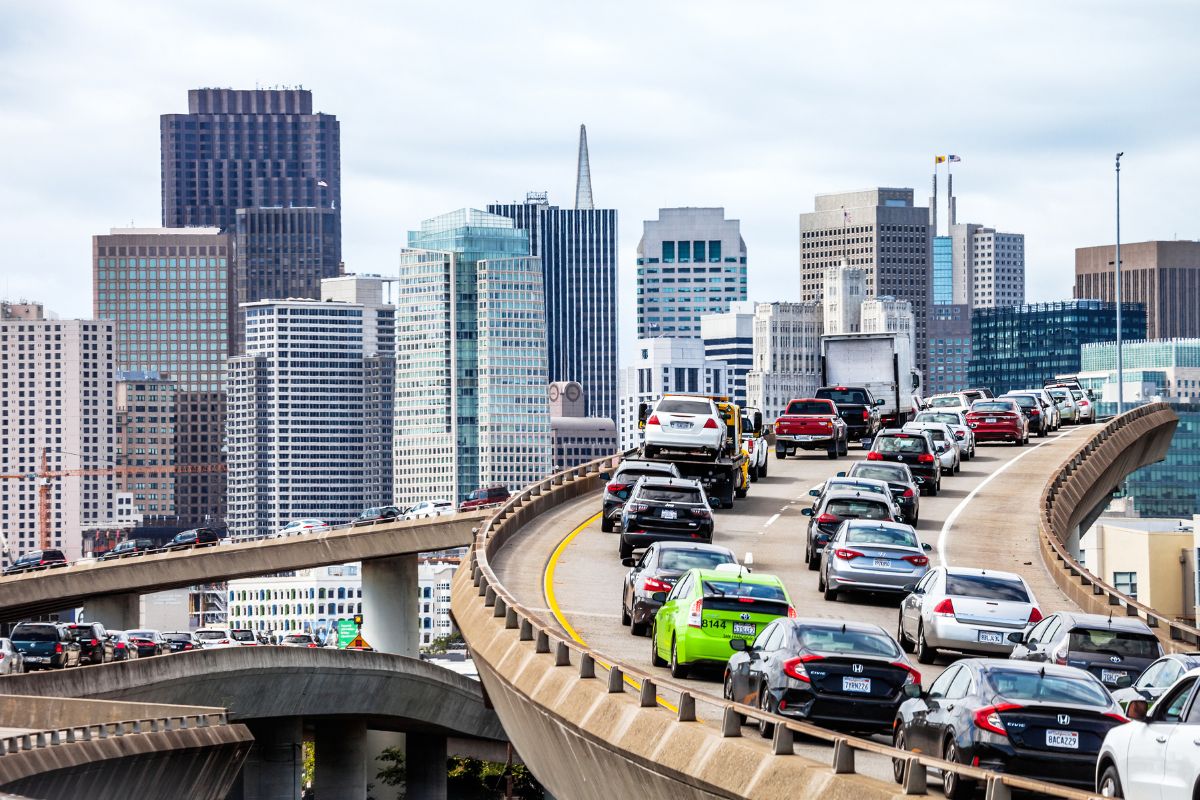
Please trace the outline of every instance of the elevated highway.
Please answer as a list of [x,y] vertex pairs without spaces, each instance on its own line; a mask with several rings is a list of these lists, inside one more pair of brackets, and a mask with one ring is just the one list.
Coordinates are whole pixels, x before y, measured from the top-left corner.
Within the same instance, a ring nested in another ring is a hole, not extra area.
[[[454,584],[454,613],[475,654],[483,681],[509,734],[535,772],[559,798],[613,796],[615,776],[628,777],[627,795],[649,786],[651,796],[706,797],[777,797],[786,785],[789,795],[878,797],[925,791],[927,767],[940,765],[938,759],[893,750],[882,741],[859,740],[802,724],[778,725],[770,743],[742,739],[733,709],[754,718],[759,711],[720,700],[721,685],[714,680],[674,681],[649,663],[649,640],[631,636],[618,620],[621,576],[614,536],[601,534],[594,519],[601,483],[598,464],[566,473],[513,500],[481,533],[473,552],[471,575],[461,570]],[[946,480],[939,498],[923,498],[919,534],[936,548],[933,557],[949,564],[992,567],[1021,573],[1031,584],[1044,613],[1078,603],[1061,578],[1059,566],[1042,560],[1044,488],[1083,452],[1106,461],[1091,498],[1100,505],[1125,473],[1162,457],[1174,427],[1173,414],[1148,420],[1144,413],[1137,437],[1145,446],[1125,448],[1124,458],[1088,449],[1099,436],[1112,436],[1135,422],[1130,414],[1102,426],[1068,429],[1031,447],[980,446],[980,458],[964,465],[963,474]],[[754,552],[755,569],[781,575],[801,614],[870,621],[894,631],[898,614],[893,603],[855,599],[827,603],[815,592],[815,576],[802,565],[804,522],[799,510],[811,503],[806,490],[840,468],[822,457],[771,463],[771,477],[754,485],[750,498],[717,518],[717,540],[739,553]],[[1022,787],[1066,798],[1082,794],[963,767],[960,773],[983,780],[994,797]],[[903,787],[891,782],[892,758],[902,759]],[[922,669],[927,682],[947,664]]]

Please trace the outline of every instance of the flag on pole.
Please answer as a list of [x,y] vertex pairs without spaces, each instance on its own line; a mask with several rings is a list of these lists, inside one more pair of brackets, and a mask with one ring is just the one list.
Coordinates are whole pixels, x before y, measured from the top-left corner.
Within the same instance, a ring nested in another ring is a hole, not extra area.
[[[935,165],[947,162],[947,156],[941,155],[935,155]],[[953,160],[957,160],[956,156]]]
[[948,155],[947,158],[949,162],[960,162],[961,158],[956,155]]

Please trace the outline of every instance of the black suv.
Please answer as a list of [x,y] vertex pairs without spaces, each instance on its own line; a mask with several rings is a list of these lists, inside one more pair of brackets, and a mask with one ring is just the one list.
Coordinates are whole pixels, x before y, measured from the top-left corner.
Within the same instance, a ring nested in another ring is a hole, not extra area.
[[638,478],[646,475],[670,478],[681,478],[678,466],[670,462],[655,462],[633,459],[628,459],[621,462],[613,474],[602,473],[600,477],[606,481],[602,501],[601,532],[612,532],[621,516],[621,512]]
[[202,546],[209,546],[219,544],[221,536],[219,530],[208,528],[198,528],[181,532],[165,545],[163,549],[168,550],[185,549]]
[[867,456],[868,461],[896,462],[906,464],[912,474],[923,479],[921,489],[930,496],[936,496],[940,490],[942,473],[941,464],[932,436],[926,431],[903,431],[889,428],[877,435]]
[[120,558],[126,556],[140,555],[158,550],[158,545],[151,539],[139,538],[137,539],[130,539],[119,543],[110,550],[102,554],[97,559],[101,561]]
[[1094,614],[1057,612],[1048,616],[1025,634],[1014,632],[1007,637],[1016,644],[1011,654],[1010,659],[1053,663],[1081,668],[1091,673],[1110,689],[1122,688],[1138,678],[1147,667],[1163,654],[1161,645],[1149,627],[1140,619],[1122,616],[1116,617]]
[[66,626],[58,623],[20,623],[13,630],[9,637],[15,649],[22,653],[26,670],[63,668],[80,665],[80,645],[74,639]]
[[360,522],[378,521],[398,518],[405,512],[397,506],[383,506],[381,507],[371,507],[364,509],[356,519],[355,522]]
[[89,623],[70,623],[66,626],[73,639],[80,647],[80,663],[99,664],[113,661],[115,652],[113,643],[108,637],[108,633],[102,624],[98,622]]
[[619,547],[620,559],[630,558],[635,548],[645,547],[657,541],[696,541],[711,543],[714,529],[712,514],[701,484],[698,480],[644,476],[638,479],[622,512],[622,530]]
[[4,575],[18,574],[29,571],[54,567],[62,567],[68,564],[64,554],[60,549],[35,550],[24,554],[17,558],[13,563],[3,570]]

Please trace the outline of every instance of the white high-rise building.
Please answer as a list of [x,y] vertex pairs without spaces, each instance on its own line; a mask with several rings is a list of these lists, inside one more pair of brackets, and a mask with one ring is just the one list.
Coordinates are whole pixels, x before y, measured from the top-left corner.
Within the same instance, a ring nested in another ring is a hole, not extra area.
[[666,393],[695,393],[707,395],[724,395],[729,393],[733,378],[731,369],[724,361],[712,361],[705,359],[703,340],[678,338],[640,339],[637,343],[638,357],[634,364],[621,369],[620,378],[619,438],[621,451],[640,446],[642,440],[638,412],[640,403],[654,403]]
[[971,303],[974,308],[1016,306],[1025,304],[1025,258],[1024,235],[999,232],[992,228],[979,228],[971,239],[972,250]]
[[781,414],[789,401],[796,398],[811,397],[820,385],[820,340],[824,330],[822,301],[816,300],[801,303],[787,302],[759,303],[755,306],[753,367],[747,376],[749,404],[761,410],[765,421],[772,421]]
[[362,589],[361,566],[358,562],[297,570],[284,574],[263,576],[229,581],[227,587],[227,624],[233,628],[245,628],[260,633],[284,634],[293,631],[309,633],[323,641],[328,634],[336,632],[338,620],[352,620],[354,615],[362,612]]
[[861,306],[868,295],[867,288],[867,270],[861,267],[853,267],[844,261],[839,265],[826,268],[824,274],[824,288],[822,293],[824,320],[824,333],[829,334],[857,333],[862,331]]
[[[49,470],[95,469],[99,474],[56,478],[49,480],[49,545],[63,550],[69,561],[82,555],[82,531],[115,518],[114,477],[101,471],[111,465],[115,448],[114,417],[114,323],[106,320],[48,320],[40,303],[0,304],[0,429],[5,433],[0,451],[0,474],[32,475],[41,471],[44,463]],[[39,548],[38,511],[38,479],[22,478],[0,480],[0,505],[2,509],[3,563],[7,565],[20,554]]]
[[751,368],[753,359],[753,304],[748,302],[735,302],[728,312],[701,316],[701,337],[704,343],[705,356],[708,361],[722,361],[731,368],[732,384],[728,395],[740,406],[747,405],[746,376]]
[[914,333],[914,317],[911,302],[888,296],[871,298],[863,301],[860,308],[861,333],[904,333],[909,339],[911,349]]
[[366,404],[369,388],[364,349],[364,308],[361,304],[310,300],[269,300],[243,304],[246,322],[245,355],[229,358],[227,431],[229,503],[228,524],[232,536],[264,536],[299,518],[318,518],[334,524],[351,520],[371,498],[366,495],[380,480],[368,469],[367,440],[384,434],[369,431]]

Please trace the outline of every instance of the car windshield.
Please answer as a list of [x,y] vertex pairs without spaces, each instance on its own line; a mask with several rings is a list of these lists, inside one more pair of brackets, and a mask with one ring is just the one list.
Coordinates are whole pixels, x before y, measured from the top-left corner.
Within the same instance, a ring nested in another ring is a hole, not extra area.
[[998,668],[988,671],[988,678],[997,693],[1010,700],[1038,701],[1054,703],[1066,703],[1101,706],[1108,706],[1111,702],[1110,696],[1094,679],[1059,675],[1044,675],[1039,672]]
[[1152,634],[1140,634],[1132,632],[1101,629],[1076,628],[1070,632],[1069,650],[1074,653],[1085,653],[1111,655],[1126,657],[1154,659],[1160,655],[1158,640]]
[[710,569],[720,564],[736,562],[731,554],[711,551],[677,550],[667,549],[662,551],[659,561],[659,568],[664,570],[683,571],[694,568]]
[[207,630],[198,630],[195,634],[198,639],[203,640],[218,640],[230,637],[226,631]]
[[703,581],[702,585],[705,596],[730,597],[741,597],[786,602],[787,598],[782,587],[777,585],[708,579]]
[[956,397],[935,397],[930,400],[929,406],[933,408],[958,407],[962,407],[963,404],[961,399]]
[[919,436],[915,435],[895,435],[883,436],[876,439],[874,447],[877,452],[884,453],[925,453],[928,448],[927,443],[923,436]]
[[655,409],[656,412],[699,415],[713,415],[713,409],[709,403],[699,400],[689,400],[668,398],[662,400]]
[[282,640],[286,643],[303,644],[313,643],[313,638],[309,635],[288,635]]
[[1070,398],[1070,394],[1065,390],[1049,390],[1049,394],[1056,400],[1065,400]]
[[661,502],[700,503],[700,491],[694,488],[684,487],[644,487],[640,493],[640,499]]
[[1071,392],[1072,396],[1075,400],[1079,400],[1083,398],[1083,392],[1079,390],[1072,389]]
[[917,548],[918,544],[914,533],[900,528],[881,527],[851,526],[847,532],[845,540],[847,544],[867,545],[886,545],[912,547]]
[[963,574],[947,574],[945,594],[956,596],[993,600],[999,600],[1019,602],[1029,602],[1029,596],[1025,587],[1020,581],[996,576]]
[[825,507],[825,513],[831,514],[844,518],[861,518],[879,520],[891,519],[890,509],[887,503],[864,498],[836,498],[830,500]]
[[889,481],[900,481],[907,482],[909,477],[905,468],[898,466],[872,465],[861,465],[855,467],[853,471],[854,476],[859,477]]
[[961,420],[957,414],[945,413],[932,413],[926,412],[919,414],[916,418],[916,422],[926,422],[948,424],[952,425],[961,424]]
[[51,627],[22,627],[14,631],[11,637],[12,641],[29,642],[51,642],[60,640],[57,630]]
[[861,389],[823,389],[818,391],[818,397],[827,398],[833,400],[835,404],[862,405],[868,404],[868,399],[865,391]]
[[971,406],[971,412],[1012,412],[1013,409],[1009,402],[987,401],[978,401]]
[[851,655],[896,657],[900,655],[896,645],[884,634],[834,628],[807,628],[797,631],[801,646],[809,650],[832,655]]
[[831,415],[834,413],[829,402],[825,401],[810,400],[808,401],[794,401],[788,404],[785,415]]
[[252,632],[248,630],[236,630],[232,632],[232,638],[236,641],[242,642],[247,641],[255,641],[255,638]]

